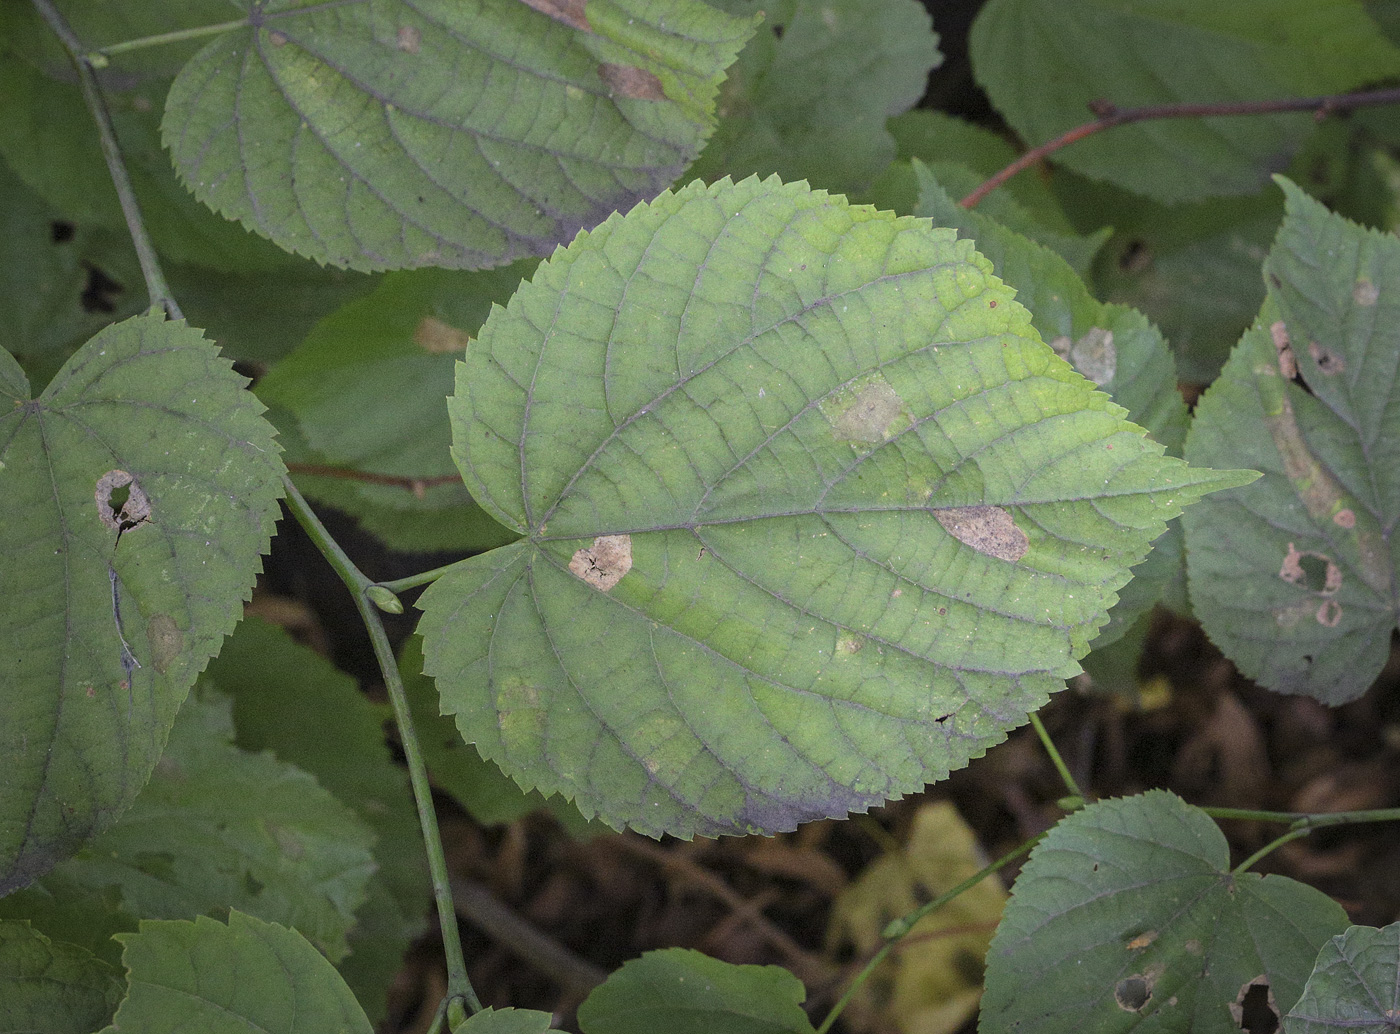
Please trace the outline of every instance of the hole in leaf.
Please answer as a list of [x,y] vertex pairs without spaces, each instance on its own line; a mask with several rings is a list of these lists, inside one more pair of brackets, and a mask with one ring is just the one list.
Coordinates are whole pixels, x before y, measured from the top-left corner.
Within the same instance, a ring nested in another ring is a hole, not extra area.
[[1115,986],[1114,993],[1115,1001],[1121,1009],[1131,1012],[1139,1012],[1151,998],[1151,986],[1145,977],[1139,974],[1134,974],[1119,981]]
[[151,507],[148,497],[129,472],[114,469],[101,476],[96,483],[94,494],[99,518],[102,523],[119,535],[149,521],[151,516]]
[[1235,1002],[1229,1006],[1231,1015],[1239,1029],[1250,1034],[1275,1034],[1280,1026],[1280,1013],[1267,977],[1260,975],[1242,986]]
[[58,244],[66,243],[74,238],[76,230],[74,224],[61,220],[56,220],[51,223],[51,239],[53,243]]
[[1298,551],[1291,541],[1278,576],[1285,581],[1311,592],[1329,596],[1335,594],[1341,586],[1343,577],[1340,567],[1327,555],[1312,551]]
[[780,40],[782,39],[786,28],[780,24],[774,24],[771,28],[775,39]]

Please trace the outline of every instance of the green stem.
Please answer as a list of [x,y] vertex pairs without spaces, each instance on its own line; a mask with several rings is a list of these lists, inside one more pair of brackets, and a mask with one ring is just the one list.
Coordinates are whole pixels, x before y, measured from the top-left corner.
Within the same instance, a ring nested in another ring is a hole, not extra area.
[[32,0],[36,8],[66,49],[75,67],[86,103],[98,129],[102,152],[109,170],[151,299],[152,306],[163,309],[171,319],[183,319],[182,314],[166,282],[155,251],[148,234],[128,175],[108,109],[102,97],[93,68],[82,43],[50,0]]
[[1078,798],[1080,802],[1087,800],[1037,714],[1030,713],[1030,721],[1046,751],[1059,773],[1071,796]]
[[1041,833],[1029,839],[953,888],[905,916],[888,924],[882,934],[886,942],[872,957],[857,975],[817,1029],[815,1034],[826,1034],[853,997],[903,937],[907,935],[921,919],[954,899],[1031,850],[1047,834]]
[[1290,830],[1258,850],[1233,870],[1234,875],[1245,873],[1257,862],[1279,847],[1288,842],[1306,836],[1312,831],[1311,827],[1298,827]]
[[1220,819],[1271,822],[1285,824],[1299,828],[1313,829],[1336,825],[1377,822],[1400,821],[1400,808],[1317,813],[1265,811],[1217,807],[1203,807],[1202,811],[1213,818]]
[[138,38],[101,47],[85,55],[86,59],[96,68],[105,67],[109,58],[116,55],[150,47],[157,46],[215,35],[248,25],[248,18],[243,18],[217,24],[179,30]]
[[472,1013],[482,1009],[466,970],[445,857],[433,804],[430,783],[398,668],[379,613],[368,591],[374,586],[335,541],[287,476],[283,478],[290,510],[350,590],[371,639],[401,738],[424,840],[442,934],[448,977],[448,1027],[455,1027],[465,1016],[454,1018],[454,1001],[465,1001]]
[[394,580],[377,583],[384,588],[396,593],[430,583],[437,579],[459,565],[461,560],[453,563],[417,574]]

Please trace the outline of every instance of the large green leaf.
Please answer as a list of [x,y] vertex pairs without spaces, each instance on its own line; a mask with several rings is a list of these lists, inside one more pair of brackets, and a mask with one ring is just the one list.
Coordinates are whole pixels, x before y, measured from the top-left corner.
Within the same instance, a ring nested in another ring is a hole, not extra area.
[[167,98],[163,135],[181,177],[201,201],[288,249],[331,264],[366,270],[431,265],[472,269],[549,251],[579,230],[658,192],[684,170],[713,128],[714,98],[723,72],[754,28],[694,0],[534,0],[530,3],[492,0],[375,0],[371,3],[329,5],[311,0],[245,0],[250,25],[214,40],[181,71]]
[[1221,497],[1185,520],[1192,603],[1208,634],[1246,675],[1277,691],[1307,694],[1334,705],[1356,698],[1368,688],[1387,660],[1399,610],[1400,559],[1391,540],[1400,508],[1400,241],[1334,215],[1282,178],[1288,215],[1265,267],[1270,292],[1260,319],[1240,342],[1215,386],[1200,400],[1186,453],[1195,462],[1243,463],[1266,472],[1260,483]]
[[9,355],[0,351],[0,493],[11,513],[0,529],[0,641],[0,755],[8,759],[0,775],[0,894],[30,882],[107,825],[130,804],[152,771],[185,692],[240,616],[276,518],[283,466],[260,404],[199,331],[149,313],[107,328],[80,349],[36,400]]
[[1286,877],[1231,873],[1226,839],[1208,816],[1165,791],[1150,791],[1142,796],[1097,802],[1061,821],[1033,852],[1016,883],[988,955],[979,1034],[1109,1032],[1149,1029],[1167,1034],[1238,1034],[1242,1024],[1231,1013],[1251,994],[1264,998],[1276,1017],[1298,1000],[1320,947],[1348,923],[1341,907],[1320,892]]
[[788,180],[806,179],[814,186],[845,192],[867,188],[895,156],[895,141],[885,127],[885,119],[909,109],[923,95],[929,71],[943,61],[926,10],[914,0],[778,0],[712,0],[714,5],[738,17],[762,12],[765,20],[729,72],[719,95],[719,127],[688,175],[710,180],[726,175],[773,174]]
[[294,1034],[372,1034],[372,1027],[350,991],[328,961],[298,932],[233,911],[227,925],[208,918],[141,922],[140,933],[120,935],[125,947],[123,960],[128,972],[128,994],[104,1034],[137,1034],[197,1030],[204,1034],[246,1034],[249,1030]]
[[868,807],[936,780],[1001,739],[1072,675],[1120,586],[1169,518],[1206,490],[1244,483],[1251,475],[1186,469],[1043,344],[988,262],[952,233],[773,179],[691,186],[613,219],[553,257],[486,325],[459,372],[453,400],[454,454],[472,496],[525,539],[454,567],[422,596],[426,664],[465,738],[524,785],[575,799],[582,812],[653,834],[768,831]]
[[1342,1031],[1352,1034],[1394,1034],[1400,1025],[1400,922],[1381,929],[1354,925],[1324,945],[1318,955],[1315,967],[1298,1002],[1283,1019],[1283,1034],[1325,1034]]
[[53,941],[24,923],[0,921],[0,1030],[17,1034],[87,1034],[108,1022],[122,995],[122,981],[115,970],[78,946]]
[[[1400,51],[1386,41],[1355,0],[1169,0],[1062,0],[1051,5],[1038,0],[992,0],[980,12],[971,32],[970,50],[976,74],[996,108],[1028,143],[1035,146],[1093,118],[1090,102],[1107,101],[1121,108],[1150,104],[1230,102],[1335,93],[1400,73]],[[1077,171],[1169,202],[1256,191],[1272,172],[1284,167],[1313,125],[1306,112],[1234,118],[1157,120],[1115,129],[1068,146],[1055,157]]]
[[55,871],[64,883],[77,885],[99,898],[111,887],[118,888],[124,908],[140,918],[181,919],[203,914],[223,916],[230,907],[297,928],[334,962],[347,954],[346,934],[375,865],[370,849],[374,837],[365,824],[303,771],[265,754],[250,754],[233,747],[229,700],[216,694],[207,702],[195,695],[184,706],[150,782],[119,821]]
[[676,1034],[809,1034],[813,1029],[801,1007],[807,991],[791,973],[777,966],[733,965],[692,950],[675,948],[653,951],[627,963],[591,993],[579,1009],[579,1022],[584,1034],[655,1034],[658,1030]]
[[[1181,454],[1188,421],[1186,406],[1178,390],[1175,366],[1161,334],[1136,310],[1120,305],[1103,305],[1094,299],[1065,258],[980,212],[959,207],[926,166],[916,160],[914,167],[921,192],[917,214],[930,217],[939,225],[955,227],[992,261],[995,273],[1017,291],[1017,299],[1031,310],[1032,324],[1054,349],[1128,411],[1130,419],[1145,429],[1173,455]],[[1172,522],[1110,612],[1110,621],[1095,640],[1095,649],[1111,644],[1159,600],[1171,580],[1184,578],[1180,526]]]
[[277,628],[251,617],[245,618],[202,679],[232,696],[238,745],[247,751],[271,750],[281,760],[311,773],[320,785],[354,809],[375,834],[374,857],[377,867],[366,886],[366,900],[355,913],[355,924],[348,934],[351,954],[336,964],[370,1017],[381,1018],[387,1005],[386,991],[412,938],[421,933],[431,892],[421,832],[406,772],[390,755],[383,725],[391,718],[389,705],[371,703],[351,678]]

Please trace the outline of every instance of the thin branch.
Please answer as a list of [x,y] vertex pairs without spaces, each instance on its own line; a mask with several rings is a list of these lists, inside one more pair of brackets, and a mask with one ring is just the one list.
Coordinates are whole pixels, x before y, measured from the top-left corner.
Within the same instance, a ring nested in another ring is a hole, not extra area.
[[330,534],[288,477],[283,477],[288,508],[349,589],[372,642],[399,733],[422,830],[442,935],[448,979],[448,1018],[457,1026],[455,1000],[465,1001],[473,1014],[482,1008],[468,978],[446,862],[434,808],[430,783],[398,667],[370,590],[377,587],[362,573]]
[[427,489],[445,484],[460,482],[460,475],[455,474],[424,477],[400,476],[360,470],[353,468],[322,464],[292,462],[286,465],[289,473],[333,478],[409,489],[418,498],[423,498]]
[[1028,151],[984,182],[960,201],[963,208],[973,208],[989,193],[1020,172],[1064,147],[1108,129],[1149,120],[1252,115],[1302,111],[1313,111],[1319,120],[1332,113],[1363,107],[1400,103],[1400,87],[1353,93],[1305,98],[1291,98],[1248,102],[1151,105],[1119,109],[1109,101],[1093,101],[1088,107],[1099,117]]
[[173,320],[183,319],[182,314],[165,279],[144,222],[116,137],[114,127],[85,47],[50,0],[33,0],[34,5],[68,52],[76,70],[87,106],[98,128],[101,147],[140,265],[153,307],[161,308]]
[[450,883],[459,912],[475,926],[550,977],[569,994],[581,999],[607,978],[607,972],[585,960],[520,916],[478,883],[455,877]]

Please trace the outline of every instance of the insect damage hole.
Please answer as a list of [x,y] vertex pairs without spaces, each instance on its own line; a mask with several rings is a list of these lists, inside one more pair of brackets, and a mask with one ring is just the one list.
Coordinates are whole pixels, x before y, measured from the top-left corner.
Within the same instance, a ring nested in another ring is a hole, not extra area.
[[1009,511],[999,506],[978,506],[941,508],[931,511],[939,523],[949,534],[980,552],[1010,562],[1019,561],[1029,550],[1029,538],[1015,523]]
[[1237,1027],[1248,1034],[1275,1034],[1280,1026],[1280,1011],[1267,977],[1260,975],[1242,985],[1234,1003],[1228,1004],[1229,1011]]
[[124,470],[114,469],[104,474],[97,480],[94,493],[99,517],[103,524],[120,534],[150,520],[152,510],[149,499],[132,475]]
[[1152,987],[1145,975],[1135,974],[1124,978],[1116,983],[1114,990],[1114,997],[1118,1006],[1126,1012],[1140,1012],[1152,997]]
[[598,536],[590,546],[580,549],[574,553],[569,564],[569,571],[580,579],[604,592],[608,592],[619,583],[632,567],[632,555],[630,534]]

